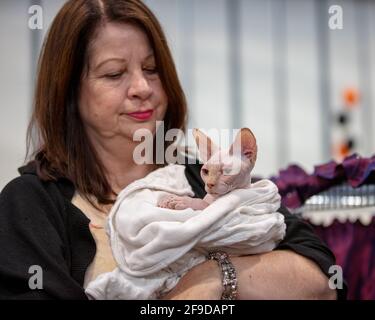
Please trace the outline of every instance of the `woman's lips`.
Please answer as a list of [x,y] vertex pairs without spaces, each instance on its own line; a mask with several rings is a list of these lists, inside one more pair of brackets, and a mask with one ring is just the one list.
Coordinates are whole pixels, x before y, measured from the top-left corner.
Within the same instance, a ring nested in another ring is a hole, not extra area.
[[153,110],[151,109],[149,110],[147,110],[140,112],[127,113],[127,115],[138,120],[145,120],[149,119],[152,115],[153,114]]

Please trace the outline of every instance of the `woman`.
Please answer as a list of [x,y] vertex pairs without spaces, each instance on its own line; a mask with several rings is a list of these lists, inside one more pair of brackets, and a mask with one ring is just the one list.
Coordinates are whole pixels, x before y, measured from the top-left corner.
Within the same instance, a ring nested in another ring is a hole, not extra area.
[[[132,138],[136,129],[148,129],[155,134],[157,120],[164,120],[165,131],[171,128],[185,129],[186,103],[163,31],[155,17],[143,3],[137,0],[73,0],[66,3],[55,18],[44,45],[39,64],[39,71],[29,138],[39,138],[34,160],[20,170],[21,176],[10,182],[0,195],[0,279],[0,298],[71,299],[86,299],[84,289],[88,282],[101,273],[112,270],[116,267],[103,226],[107,215],[119,191],[135,180],[142,178],[158,167],[153,164],[135,165],[132,155],[137,144]],[[287,235],[275,251],[265,254],[232,258],[232,262],[237,271],[239,299],[315,299],[336,299],[337,292],[328,288],[329,267],[335,263],[333,254],[312,232],[308,226],[281,208],[287,227]],[[164,299],[219,299],[222,293],[221,274],[216,261],[208,260],[189,271]],[[203,183],[199,177],[200,165],[186,165],[186,175],[197,197],[204,197]],[[34,270],[41,270],[41,279],[38,274]]]

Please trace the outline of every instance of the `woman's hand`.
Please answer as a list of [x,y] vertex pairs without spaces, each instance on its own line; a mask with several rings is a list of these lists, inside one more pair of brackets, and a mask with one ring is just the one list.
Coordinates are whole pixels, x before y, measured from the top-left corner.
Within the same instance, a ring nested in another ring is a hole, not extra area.
[[208,260],[196,266],[190,270],[188,272],[169,293],[161,298],[164,300],[218,300],[221,298],[222,290],[222,275],[217,262],[212,260]]

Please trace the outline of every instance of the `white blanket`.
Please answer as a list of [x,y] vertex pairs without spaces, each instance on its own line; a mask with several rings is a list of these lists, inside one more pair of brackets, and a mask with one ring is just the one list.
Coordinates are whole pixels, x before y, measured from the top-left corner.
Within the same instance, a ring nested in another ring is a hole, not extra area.
[[246,255],[271,251],[285,235],[284,216],[276,211],[280,208],[280,198],[276,185],[268,180],[262,180],[250,185],[248,189],[234,190],[216,200],[204,210],[175,210],[156,207],[159,198],[169,194],[194,196],[194,194],[184,172],[185,165],[171,165],[155,170],[144,178],[133,182],[120,193],[108,217],[107,229],[113,254],[118,266],[113,272],[102,274],[87,285],[86,294],[93,299],[155,299],[171,290],[185,273],[194,266],[204,261],[206,252],[215,249],[222,249],[233,255]]

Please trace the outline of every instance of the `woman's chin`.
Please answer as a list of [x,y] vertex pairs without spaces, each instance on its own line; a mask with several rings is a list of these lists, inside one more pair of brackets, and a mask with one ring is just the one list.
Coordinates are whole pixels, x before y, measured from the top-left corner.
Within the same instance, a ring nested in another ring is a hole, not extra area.
[[121,125],[123,129],[123,131],[129,133],[130,131],[133,137],[138,130],[142,130],[143,131],[138,133],[141,137],[145,135],[147,133],[146,132],[151,134],[154,135],[156,130],[156,120],[152,119],[145,121],[136,121],[129,119],[126,120],[128,121],[124,121]]

